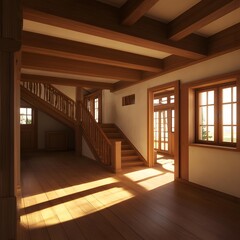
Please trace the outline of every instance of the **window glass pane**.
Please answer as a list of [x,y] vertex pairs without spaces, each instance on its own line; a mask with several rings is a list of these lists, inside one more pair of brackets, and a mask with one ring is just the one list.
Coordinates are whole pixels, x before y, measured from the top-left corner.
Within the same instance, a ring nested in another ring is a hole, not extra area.
[[26,114],[26,108],[20,108],[20,114]]
[[154,105],[155,105],[159,104],[159,99],[154,99]]
[[237,128],[235,125],[233,128],[233,142],[236,143],[237,141]]
[[202,105],[206,105],[207,101],[207,93],[205,92],[201,92],[199,95],[199,104]]
[[214,104],[214,91],[208,91],[208,104]]
[[162,97],[161,100],[161,104],[167,104],[167,97]]
[[237,123],[237,113],[236,115],[237,109],[237,105],[235,102],[233,105],[233,125],[236,125]]
[[161,143],[161,150],[164,150],[164,143]]
[[21,115],[20,118],[20,124],[26,124],[27,120],[26,122],[26,115]]
[[232,141],[232,137],[231,128],[233,127],[229,126],[223,126],[223,137],[222,141],[225,142],[231,142]]
[[31,108],[27,108],[27,115],[32,115],[32,109]]
[[209,126],[208,129],[208,141],[214,141],[214,126]]
[[233,87],[233,102],[236,102],[237,100],[237,87]]
[[227,88],[223,88],[222,91],[223,104],[224,103],[226,103],[231,102],[232,98],[232,93],[231,95],[232,91],[231,92],[232,88],[230,87]]
[[214,106],[208,106],[208,125],[214,125]]
[[207,107],[203,106],[205,107],[200,107],[200,112],[199,121],[200,125],[206,125],[207,121]]
[[165,150],[168,151],[168,143],[165,143]]
[[26,123],[27,124],[31,124],[32,122],[32,116],[27,116]]
[[172,95],[170,97],[170,103],[174,103],[175,101],[175,97],[176,96]]
[[205,126],[201,126],[199,129],[199,140],[201,140],[206,141],[207,139],[207,127]]
[[232,117],[231,104],[224,104],[223,106],[222,117],[223,121],[223,125],[231,125],[232,123]]

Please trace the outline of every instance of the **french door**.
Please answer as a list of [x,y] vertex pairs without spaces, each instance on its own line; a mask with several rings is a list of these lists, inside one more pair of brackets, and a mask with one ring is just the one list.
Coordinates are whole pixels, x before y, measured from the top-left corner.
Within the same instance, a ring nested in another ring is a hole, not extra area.
[[174,155],[174,131],[175,113],[174,109],[170,108],[169,109],[165,109],[159,110],[154,111],[154,148],[159,152],[166,153],[164,154]]

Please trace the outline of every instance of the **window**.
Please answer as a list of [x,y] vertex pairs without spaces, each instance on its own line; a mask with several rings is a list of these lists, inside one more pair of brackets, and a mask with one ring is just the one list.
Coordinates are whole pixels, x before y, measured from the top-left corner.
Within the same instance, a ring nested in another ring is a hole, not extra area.
[[128,96],[122,97],[122,106],[125,106],[135,104],[135,94],[133,94]]
[[99,119],[99,100],[100,99],[96,98],[94,100],[94,116],[97,123]]
[[23,125],[27,125],[32,124],[32,108],[20,108],[20,124]]
[[196,141],[201,143],[205,143],[217,145],[236,146],[237,138],[237,88],[235,84],[229,84],[227,85],[220,85],[216,86],[206,89],[199,89],[196,91],[197,115],[196,117],[197,121]]
[[97,123],[101,123],[102,119],[101,120],[102,116],[102,92],[101,90],[84,96],[84,104],[88,110],[92,115]]

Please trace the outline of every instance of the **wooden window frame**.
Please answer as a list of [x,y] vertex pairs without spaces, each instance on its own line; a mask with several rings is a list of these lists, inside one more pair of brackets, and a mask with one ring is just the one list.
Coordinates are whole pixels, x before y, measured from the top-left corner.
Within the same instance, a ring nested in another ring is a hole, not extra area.
[[[238,143],[240,138],[239,134],[239,130],[237,127],[237,141],[236,143],[232,142],[224,142],[222,138],[223,134],[223,125],[222,120],[223,122],[222,115],[223,111],[222,108],[223,104],[222,97],[222,89],[236,86],[237,88],[237,99],[239,99],[239,87],[237,83],[237,80],[233,81],[214,84],[214,82],[209,86],[205,87],[201,87],[201,86],[195,89],[195,143],[210,145],[222,147],[228,147],[237,148]],[[215,91],[214,92],[214,141],[210,141],[200,140],[199,133],[199,125],[200,127],[199,120],[199,94],[202,92],[209,91],[211,90]],[[237,100],[236,105],[237,103],[237,114],[236,112],[237,120],[237,124],[235,125],[239,125],[239,104],[240,104]],[[229,103],[233,104],[233,101]],[[233,127],[233,125],[230,126]]]
[[99,90],[95,92],[84,96],[84,104],[87,108],[87,104],[90,100],[90,112],[93,116],[95,119],[95,99],[98,98],[98,122],[96,123],[102,123],[102,90]]

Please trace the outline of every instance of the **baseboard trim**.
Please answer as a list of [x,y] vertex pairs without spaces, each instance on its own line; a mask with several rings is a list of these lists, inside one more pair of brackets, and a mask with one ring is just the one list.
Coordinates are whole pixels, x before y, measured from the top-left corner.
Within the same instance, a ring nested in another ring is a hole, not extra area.
[[221,197],[227,200],[229,200],[235,203],[236,203],[240,204],[240,198],[237,197],[220,191],[206,187],[207,186],[203,186],[196,183],[191,182],[184,179],[178,178],[176,179],[175,180],[175,181],[183,183],[197,188],[212,193]]

